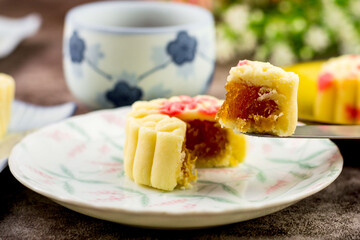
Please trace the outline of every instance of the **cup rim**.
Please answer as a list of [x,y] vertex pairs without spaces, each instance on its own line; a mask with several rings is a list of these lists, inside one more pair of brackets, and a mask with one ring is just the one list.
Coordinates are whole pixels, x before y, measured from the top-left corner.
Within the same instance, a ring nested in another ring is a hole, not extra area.
[[[211,24],[214,25],[214,17],[210,11],[198,6],[191,4],[175,2],[135,1],[104,1],[100,2],[93,2],[79,5],[69,10],[65,18],[65,23],[71,23],[73,26],[84,29],[97,32],[102,32],[116,34],[120,33],[123,34],[148,34],[161,33],[174,32],[182,30],[202,27],[207,24]],[[166,7],[177,8],[182,8],[185,10],[189,10],[196,11],[196,14],[202,14],[198,21],[195,21],[190,23],[182,24],[171,26],[149,27],[129,27],[109,26],[99,25],[92,23],[87,23],[80,21],[76,20],[76,16],[79,12],[105,5],[111,5],[132,6],[139,5],[146,7],[153,7],[162,8]]]

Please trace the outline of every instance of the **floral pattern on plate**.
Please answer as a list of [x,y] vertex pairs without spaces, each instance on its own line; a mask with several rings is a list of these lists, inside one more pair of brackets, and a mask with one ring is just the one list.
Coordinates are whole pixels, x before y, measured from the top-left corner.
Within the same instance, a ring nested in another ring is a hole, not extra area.
[[72,102],[54,106],[40,106],[31,104],[17,100],[14,100],[12,104],[11,118],[9,127],[8,132],[0,141],[0,173],[7,165],[7,160],[10,154],[11,150],[21,139],[34,130],[44,126],[64,119],[74,114],[76,108],[76,104]]
[[169,228],[188,228],[213,226],[241,221],[265,215],[277,211],[317,192],[329,185],[341,172],[343,160],[336,146],[330,140],[249,138],[250,143],[249,152],[244,164],[234,168],[198,169],[198,180],[192,189],[186,190],[178,189],[172,192],[164,192],[135,184],[125,176],[123,168],[123,153],[125,117],[130,108],[126,107],[117,109],[100,111],[72,118],[44,128],[28,136],[16,146],[11,155],[9,163],[11,171],[18,180],[31,189],[73,210],[102,219],[138,226]]

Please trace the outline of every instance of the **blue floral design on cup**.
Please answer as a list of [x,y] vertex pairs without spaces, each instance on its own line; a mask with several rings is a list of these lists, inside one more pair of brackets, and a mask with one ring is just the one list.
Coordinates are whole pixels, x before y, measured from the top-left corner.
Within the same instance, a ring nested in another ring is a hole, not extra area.
[[[88,46],[84,39],[80,35],[78,30],[73,30],[69,39],[68,44],[70,59],[74,67],[82,67],[81,63],[85,63],[98,74],[110,81],[119,80],[113,83],[112,87],[102,93],[103,99],[108,102],[109,106],[119,107],[130,105],[144,97],[144,90],[140,87],[142,81],[146,79],[151,75],[163,69],[172,64],[177,66],[177,73],[182,79],[186,79],[189,73],[193,71],[195,56],[198,56],[204,60],[208,60],[205,55],[199,52],[197,48],[198,42],[197,38],[192,36],[186,31],[181,31],[177,32],[174,38],[167,43],[157,48],[157,51],[161,51],[163,55],[159,54],[160,58],[155,66],[141,73],[127,74],[125,69],[123,76],[117,76],[110,73],[99,67],[99,61],[106,56],[101,49],[101,45],[97,43]],[[172,96],[172,90],[168,88],[164,88],[162,84],[157,84],[146,90],[146,98],[156,98],[159,94],[162,96]],[[210,81],[205,84],[203,92],[208,88]],[[209,78],[212,79],[213,73]],[[129,82],[133,83],[130,86]]]
[[106,98],[112,103],[113,103],[115,107],[118,107],[130,105],[136,101],[141,99],[141,98],[143,94],[142,90],[136,86],[132,87],[126,82],[122,80],[121,80],[116,83],[114,88],[106,93]]
[[80,63],[83,61],[84,57],[84,53],[86,48],[85,41],[79,37],[77,31],[74,31],[71,37],[70,36],[69,46],[71,61],[75,63]]
[[177,34],[177,35],[176,39],[168,44],[166,49],[168,54],[171,56],[173,62],[178,65],[181,65],[187,62],[192,62],[194,59],[196,51],[197,43],[196,38],[189,36],[187,32],[183,31],[182,31]]

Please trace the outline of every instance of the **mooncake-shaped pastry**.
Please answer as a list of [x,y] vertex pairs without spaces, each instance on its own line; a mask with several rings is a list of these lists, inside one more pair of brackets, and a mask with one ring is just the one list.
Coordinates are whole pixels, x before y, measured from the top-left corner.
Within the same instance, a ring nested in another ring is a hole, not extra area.
[[125,169],[126,174],[137,183],[168,191],[173,190],[176,186],[187,188],[191,187],[191,182],[196,180],[196,174],[195,167],[227,167],[236,165],[244,160],[246,152],[246,137],[235,133],[230,129],[222,128],[215,118],[216,113],[223,102],[211,96],[198,96],[194,97],[178,96],[167,99],[158,99],[150,101],[140,101],[133,104],[132,110],[127,117],[126,132],[126,139],[124,151]]
[[345,124],[360,124],[360,55],[344,55],[344,56],[333,58],[324,63],[320,72],[318,79],[318,89],[314,109],[314,116],[316,120]]
[[227,91],[225,100],[217,114],[217,117],[222,126],[234,129],[237,132],[250,132],[270,134],[282,136],[287,136],[293,134],[296,128],[298,115],[297,104],[297,94],[299,79],[295,73],[287,72],[280,68],[268,63],[244,60],[239,62],[237,66],[231,68],[225,87]]
[[14,99],[15,85],[13,78],[8,75],[0,73],[0,139],[4,136],[7,131],[10,120],[11,112],[11,107],[13,99]]

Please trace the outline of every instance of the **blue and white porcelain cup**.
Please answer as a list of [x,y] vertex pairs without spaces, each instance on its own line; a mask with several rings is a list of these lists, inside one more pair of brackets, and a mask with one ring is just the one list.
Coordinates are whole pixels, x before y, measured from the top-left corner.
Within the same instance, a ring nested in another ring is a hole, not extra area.
[[82,102],[93,109],[118,107],[129,105],[138,100],[146,100],[177,95],[187,95],[192,96],[206,93],[213,76],[215,68],[215,36],[213,15],[208,11],[194,5],[170,2],[116,1],[83,4],[70,10],[66,16],[63,43],[63,61],[65,78],[68,86],[72,93]]

